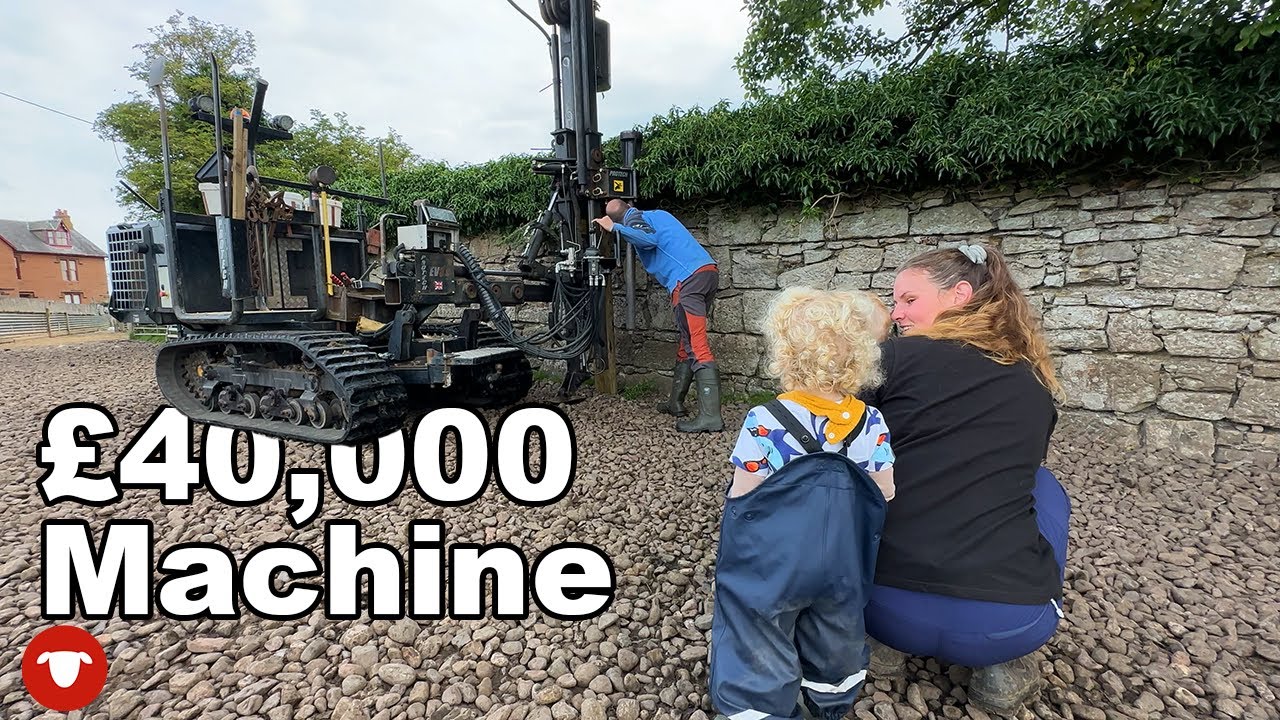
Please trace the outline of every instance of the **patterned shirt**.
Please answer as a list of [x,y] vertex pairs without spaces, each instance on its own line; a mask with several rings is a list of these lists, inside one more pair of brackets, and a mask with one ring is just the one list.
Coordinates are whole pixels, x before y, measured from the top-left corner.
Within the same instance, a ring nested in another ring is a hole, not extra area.
[[[731,455],[731,461],[735,466],[764,478],[779,470],[787,462],[805,452],[799,441],[788,434],[782,424],[763,406],[754,406],[747,414]],[[848,441],[845,455],[869,473],[890,469],[895,461],[888,427],[878,409],[868,405],[866,422],[853,439],[845,438],[836,443],[822,442],[824,451],[837,452]],[[816,416],[803,406],[791,400],[782,400],[783,405],[790,409],[802,426],[811,431],[815,438],[825,438],[826,416]],[[885,484],[878,483],[887,500],[892,499],[895,493],[892,482]]]

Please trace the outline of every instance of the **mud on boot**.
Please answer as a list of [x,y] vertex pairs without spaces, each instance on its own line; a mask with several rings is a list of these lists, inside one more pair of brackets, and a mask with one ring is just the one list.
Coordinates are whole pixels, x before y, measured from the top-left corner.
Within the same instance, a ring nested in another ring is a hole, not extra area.
[[869,637],[868,639],[871,650],[868,666],[868,672],[873,678],[883,680],[897,680],[906,678],[906,654],[881,643]]
[[679,417],[688,415],[683,403],[693,380],[692,361],[684,361],[676,364],[673,371],[670,399],[657,403],[656,408],[658,412]]
[[681,432],[718,432],[725,429],[721,414],[721,401],[718,368],[712,363],[693,373],[697,384],[698,415],[693,419],[677,421],[676,429]]
[[981,710],[994,714],[1008,715],[1016,713],[1042,686],[1043,678],[1038,664],[1028,655],[997,665],[974,669],[968,689],[969,701]]

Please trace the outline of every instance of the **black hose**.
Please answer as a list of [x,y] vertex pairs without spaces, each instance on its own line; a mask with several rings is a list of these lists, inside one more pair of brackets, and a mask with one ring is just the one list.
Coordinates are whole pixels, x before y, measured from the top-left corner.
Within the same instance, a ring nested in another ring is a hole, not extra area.
[[[587,330],[567,341],[563,347],[554,349],[539,347],[529,340],[520,337],[505,310],[493,295],[483,268],[463,242],[457,242],[455,251],[477,284],[480,302],[487,312],[494,327],[505,340],[536,357],[552,360],[569,360],[579,357],[590,347],[595,335],[593,331],[597,314],[593,305],[583,303],[591,298],[583,298],[573,305],[567,315],[561,322],[566,324],[577,319],[579,327],[586,320]],[[550,339],[556,332],[550,331],[537,337]],[[563,296],[564,289],[557,284],[557,294]]]
[[455,250],[472,276],[478,286],[481,303],[485,308],[495,326],[502,325],[511,326],[510,320],[505,311],[493,297],[489,289],[487,277],[482,267],[463,242],[458,242]]
[[534,25],[544,36],[549,44],[552,42],[551,36],[526,12],[512,0],[507,0],[509,4]]

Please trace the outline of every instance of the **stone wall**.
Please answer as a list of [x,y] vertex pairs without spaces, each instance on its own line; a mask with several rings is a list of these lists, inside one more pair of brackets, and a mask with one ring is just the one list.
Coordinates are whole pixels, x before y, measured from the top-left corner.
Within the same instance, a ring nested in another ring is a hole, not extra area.
[[7,297],[0,297],[0,312],[13,313],[42,313],[49,311],[59,314],[68,313],[74,315],[107,315],[106,305],[85,302],[80,304],[73,304],[60,300],[48,300],[33,298]]
[[[1280,453],[1280,319],[1280,166],[1264,173],[1197,184],[1151,180],[1106,187],[1021,188],[848,199],[809,217],[796,209],[736,211],[720,207],[671,208],[707,246],[721,268],[720,294],[710,321],[712,347],[719,357],[727,385],[739,392],[774,389],[763,373],[763,340],[755,327],[768,300],[780,288],[797,284],[868,289],[888,299],[895,269],[913,255],[933,247],[980,241],[1002,248],[1043,319],[1068,396],[1060,431],[1104,433],[1123,446],[1163,449],[1187,459],[1250,462],[1273,468]],[[638,268],[636,328],[625,330],[626,304],[621,288],[616,297],[620,369],[624,383],[647,376],[668,387],[676,336],[667,294]]]

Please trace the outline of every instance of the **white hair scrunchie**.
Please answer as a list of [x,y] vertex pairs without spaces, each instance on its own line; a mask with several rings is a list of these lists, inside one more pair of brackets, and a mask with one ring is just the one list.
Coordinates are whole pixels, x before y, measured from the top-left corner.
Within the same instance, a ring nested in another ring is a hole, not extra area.
[[961,245],[956,248],[975,264],[984,264],[987,257],[987,253],[985,248],[979,245]]

